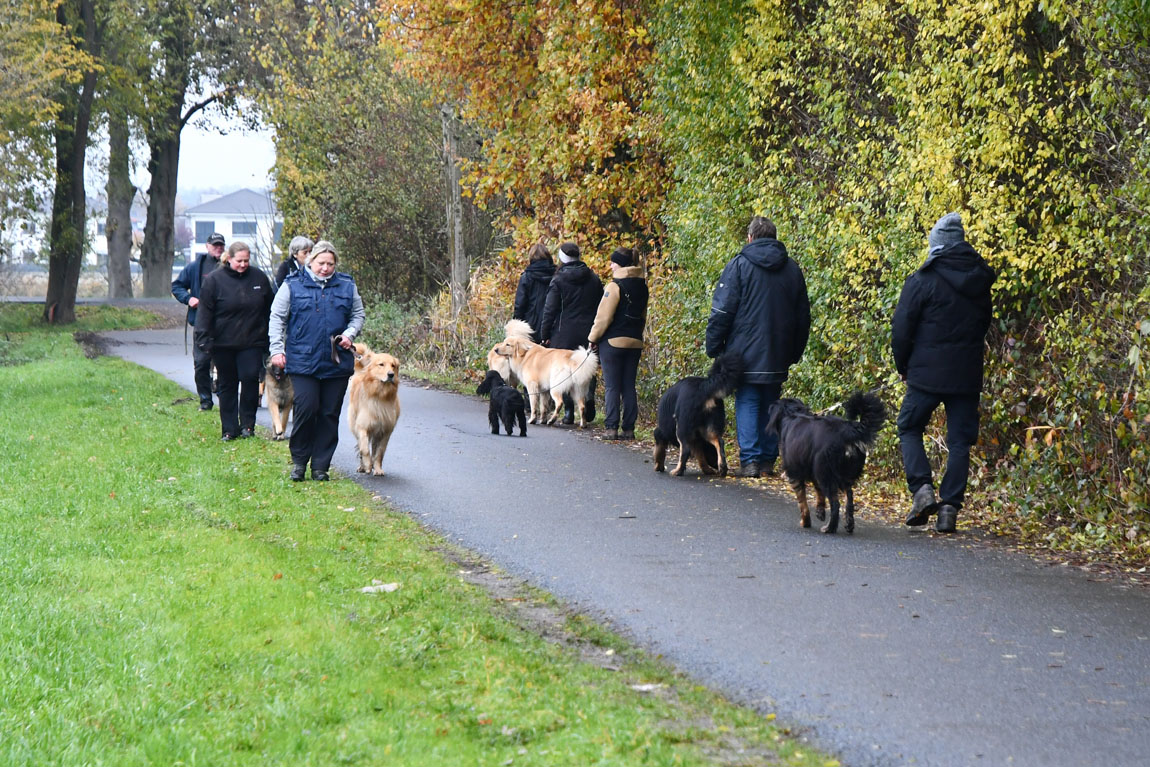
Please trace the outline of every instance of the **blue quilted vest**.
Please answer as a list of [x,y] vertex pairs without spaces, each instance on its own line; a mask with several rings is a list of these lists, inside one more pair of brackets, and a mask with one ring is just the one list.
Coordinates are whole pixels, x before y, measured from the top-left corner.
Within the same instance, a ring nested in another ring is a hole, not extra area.
[[349,275],[336,272],[328,281],[326,287],[322,287],[301,269],[284,282],[290,286],[290,307],[286,332],[285,352],[287,360],[286,369],[287,374],[307,375],[323,379],[352,375],[355,359],[352,351],[339,350],[340,363],[336,365],[332,360],[331,336],[339,334],[346,330],[351,320],[354,291],[354,281]]

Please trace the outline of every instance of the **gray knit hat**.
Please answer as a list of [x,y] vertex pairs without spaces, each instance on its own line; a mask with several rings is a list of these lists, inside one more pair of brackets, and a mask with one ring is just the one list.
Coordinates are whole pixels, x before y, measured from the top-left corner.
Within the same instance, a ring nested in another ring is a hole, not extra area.
[[940,217],[929,233],[929,252],[933,254],[943,249],[965,241],[965,235],[960,214],[956,212],[952,212]]

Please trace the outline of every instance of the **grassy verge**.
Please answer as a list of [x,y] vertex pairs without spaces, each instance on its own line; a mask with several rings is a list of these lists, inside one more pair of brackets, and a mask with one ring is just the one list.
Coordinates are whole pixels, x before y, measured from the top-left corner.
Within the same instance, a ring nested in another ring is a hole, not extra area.
[[[0,368],[0,477],[0,763],[7,765],[458,764],[506,765],[832,764],[753,712],[730,705],[577,618],[560,627],[575,643],[548,641],[466,577],[440,540],[384,506],[352,481],[292,484],[286,480],[286,446],[261,439],[220,444],[216,416],[197,412],[193,397],[161,377],[113,358],[85,359],[70,334],[138,318],[84,317],[81,328],[26,330],[0,306],[9,362]],[[399,586],[391,593],[361,593],[374,579]],[[530,595],[513,600],[546,606],[546,598]],[[587,649],[611,663],[585,663]]]

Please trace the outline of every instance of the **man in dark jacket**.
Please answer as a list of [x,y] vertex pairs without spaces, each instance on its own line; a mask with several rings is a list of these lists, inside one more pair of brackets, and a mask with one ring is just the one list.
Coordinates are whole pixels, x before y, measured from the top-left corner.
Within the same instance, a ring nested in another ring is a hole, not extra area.
[[[185,266],[171,285],[172,295],[180,302],[188,306],[187,317],[187,324],[194,327],[196,319],[196,311],[203,281],[218,265],[224,250],[224,236],[217,232],[210,235],[206,242],[208,252]],[[200,410],[204,411],[211,410],[213,406],[211,380],[211,356],[194,345],[192,351],[193,356],[194,378],[200,401]]]
[[[897,424],[907,482],[914,499],[905,524],[920,527],[937,511],[935,530],[945,533],[955,532],[957,512],[961,508],[967,482],[970,448],[977,440],[979,424],[979,396],[982,388],[984,340],[992,318],[991,289],[996,273],[966,241],[960,214],[950,213],[939,219],[929,234],[929,254],[924,264],[905,280],[892,324],[892,349],[897,370],[907,386]],[[924,431],[938,404],[944,405],[947,421],[948,464],[938,491],[942,502],[936,501],[930,465],[923,444]]]
[[543,243],[538,243],[529,250],[529,263],[518,282],[513,311],[513,319],[525,321],[532,329],[532,341],[538,342],[545,302],[550,283],[555,273],[555,267],[547,247]]
[[706,332],[705,354],[713,358],[730,349],[741,355],[745,370],[740,387],[735,394],[736,433],[740,452],[740,477],[759,477],[762,471],[773,473],[778,454],[778,438],[765,432],[769,405],[778,399],[790,366],[798,362],[805,350],[810,328],[810,303],[802,271],[778,239],[775,225],[768,218],[757,216],[750,221],[746,245],[724,268],[714,295]]
[[[561,264],[549,285],[539,330],[541,343],[552,348],[572,350],[586,345],[603,292],[603,285],[599,277],[582,261],[580,248],[573,241],[561,244],[557,251]],[[592,422],[595,416],[594,395],[598,377],[591,381],[589,400],[584,410],[585,422]],[[574,402],[565,394],[564,399],[565,411],[564,424],[574,424]]]

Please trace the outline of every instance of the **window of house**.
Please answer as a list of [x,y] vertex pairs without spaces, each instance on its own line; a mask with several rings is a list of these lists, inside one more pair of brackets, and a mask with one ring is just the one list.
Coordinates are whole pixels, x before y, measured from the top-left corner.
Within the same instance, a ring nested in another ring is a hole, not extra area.
[[256,227],[257,225],[255,221],[238,221],[233,222],[232,231],[233,236],[254,236],[256,233]]
[[195,221],[195,241],[198,243],[206,242],[207,238],[215,231],[215,221]]
[[278,243],[281,241],[283,234],[283,229],[284,225],[282,221],[277,221],[279,222],[275,222],[274,228],[273,239],[273,243]]
[[96,230],[97,236],[104,236],[106,233],[106,224],[102,222],[98,222],[96,226]]

